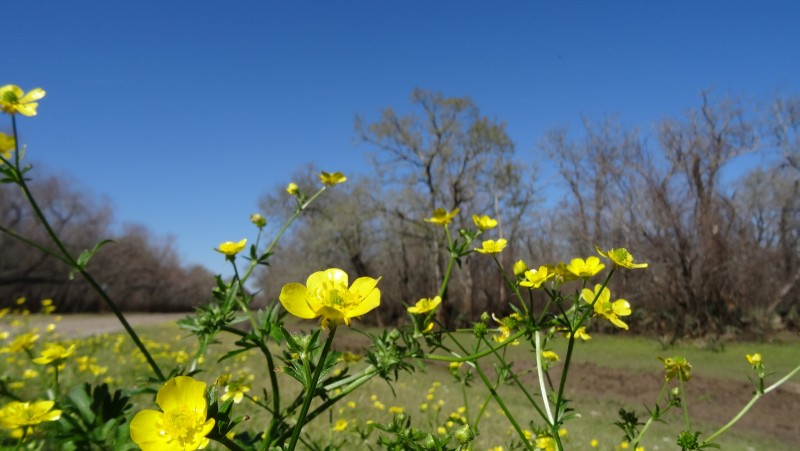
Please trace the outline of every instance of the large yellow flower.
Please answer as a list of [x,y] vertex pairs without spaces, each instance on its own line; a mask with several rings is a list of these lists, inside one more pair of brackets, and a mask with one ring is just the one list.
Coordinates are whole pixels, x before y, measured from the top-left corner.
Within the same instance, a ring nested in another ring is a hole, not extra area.
[[430,222],[436,224],[445,226],[450,223],[453,218],[459,213],[460,209],[456,208],[450,212],[442,208],[435,209],[432,217],[424,219],[426,222]]
[[11,159],[12,152],[15,148],[15,140],[13,136],[6,135],[5,133],[0,132],[0,155],[7,160]]
[[595,315],[604,317],[618,327],[627,331],[628,325],[618,318],[621,316],[627,316],[631,314],[631,310],[630,305],[627,300],[620,299],[610,303],[610,291],[607,287],[597,284],[594,291],[584,288],[580,294],[586,303],[592,303],[596,299],[594,306]]
[[325,327],[329,324],[339,325],[343,323],[349,326],[352,318],[358,317],[367,313],[380,305],[380,291],[376,286],[379,279],[365,277],[357,278],[348,289],[348,276],[342,269],[331,268],[326,270],[313,273],[308,278],[305,286],[299,283],[290,283],[283,286],[279,298],[280,302],[289,313],[300,318],[311,319],[322,316],[322,326]]
[[45,91],[39,88],[33,89],[26,94],[21,88],[15,85],[10,84],[0,87],[0,109],[4,112],[12,115],[18,113],[27,116],[36,116],[36,109],[38,105],[37,101],[45,96]]
[[12,430],[11,435],[17,438],[22,437],[25,428],[45,422],[54,421],[58,420],[61,415],[61,410],[52,410],[55,401],[44,401],[26,402],[12,401],[0,409],[0,427]]
[[144,410],[137,413],[130,425],[131,439],[145,451],[186,451],[204,448],[210,440],[206,437],[214,427],[214,419],[207,419],[207,405],[205,395],[205,383],[186,376],[177,376],[166,383],[158,392],[156,400],[163,412],[152,410]]
[[609,250],[605,252],[595,245],[595,248],[598,254],[611,260],[615,265],[630,269],[645,268],[649,267],[647,263],[634,263],[634,257],[624,248],[609,249]]
[[414,314],[424,314],[433,311],[441,302],[441,296],[436,296],[430,299],[426,298],[420,299],[415,305],[407,308],[407,312]]

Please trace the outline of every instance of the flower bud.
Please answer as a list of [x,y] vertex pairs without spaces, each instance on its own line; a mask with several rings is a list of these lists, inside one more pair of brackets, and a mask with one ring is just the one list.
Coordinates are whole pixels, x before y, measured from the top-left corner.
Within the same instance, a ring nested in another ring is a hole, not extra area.
[[289,195],[295,196],[299,194],[299,189],[298,185],[293,182],[290,182],[287,186],[286,190]]
[[461,445],[466,445],[472,441],[475,437],[474,432],[469,425],[463,425],[455,431],[454,436]]
[[430,434],[428,434],[423,441],[422,444],[423,449],[428,450],[434,450],[438,449],[438,444],[436,443],[436,439]]
[[263,228],[266,224],[266,220],[261,214],[257,213],[253,213],[250,217],[250,221],[259,228]]
[[523,275],[528,269],[528,268],[526,264],[523,260],[519,260],[514,264],[513,269],[513,271],[515,275],[515,276],[519,277]]

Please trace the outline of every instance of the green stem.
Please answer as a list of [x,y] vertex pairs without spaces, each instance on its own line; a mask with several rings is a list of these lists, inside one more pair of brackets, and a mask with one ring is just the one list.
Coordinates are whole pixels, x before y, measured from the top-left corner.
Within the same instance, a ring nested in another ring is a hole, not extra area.
[[[637,435],[634,439],[630,444],[630,448],[635,449],[640,442],[643,437],[654,420],[656,416],[656,410],[654,410],[649,417],[641,431]],[[656,409],[660,409],[658,407],[665,392],[669,381],[665,380],[656,402]],[[659,412],[659,416],[664,414],[667,410]]]
[[688,404],[686,401],[686,399],[684,387],[684,383],[683,379],[679,376],[678,378],[681,392],[680,394],[682,398],[682,402],[681,403],[683,407],[684,414],[685,428],[686,432],[690,430],[690,420],[688,410]]
[[[520,330],[510,336],[496,347],[489,346],[487,350],[462,357],[457,357],[445,356],[434,354],[427,354],[423,355],[423,358],[436,361],[449,362],[466,362],[476,360],[491,354],[515,341],[519,338],[526,334],[524,330]],[[459,343],[452,336],[449,332],[446,332],[449,337],[458,345]],[[462,351],[466,353],[467,352],[465,348],[461,347]]]
[[782,378],[764,390],[763,393],[759,392],[756,392],[753,397],[734,418],[718,430],[712,434],[706,439],[704,440],[704,444],[709,443],[714,439],[726,431],[743,417],[758,400],[763,395],[772,391],[795,375],[800,370],[800,366],[798,366]]
[[244,448],[243,448],[232,440],[227,437],[223,435],[216,435],[208,437],[218,442],[226,447],[230,450],[237,451],[244,451]]
[[[438,296],[443,299],[446,288],[449,282],[454,264],[457,257],[455,253],[451,251],[450,259],[439,291]],[[448,246],[452,249],[452,241],[448,226],[445,226],[445,230],[448,241]]]
[[482,380],[485,386],[489,391],[517,433],[525,447],[530,451],[534,451],[524,432],[517,422],[515,418],[505,404],[497,391],[490,382],[485,374],[477,363],[475,362],[476,371]]
[[[48,234],[72,268],[77,270],[81,275],[100,296],[106,305],[115,315],[144,356],[153,371],[160,381],[164,381],[166,378],[149,352],[144,344],[130,325],[122,312],[106,292],[86,270],[76,261],[50,225],[28,187],[23,177],[19,177],[18,184],[33,210],[36,216],[45,229]],[[19,172],[19,148],[15,116],[12,114],[12,121],[13,133],[17,149],[16,156],[16,171]]]
[[[540,331],[536,330],[534,334],[535,344],[537,372],[541,394],[546,415],[548,421],[551,426],[555,426],[555,421],[551,411],[545,385],[545,380],[543,372],[542,355],[542,351],[540,335]],[[567,367],[565,365],[564,372],[567,372]],[[559,390],[559,395],[561,394],[561,390]],[[562,379],[562,385],[563,383],[563,377]]]
[[301,430],[306,423],[306,417],[312,400],[314,396],[315,390],[323,369],[325,365],[325,361],[337,329],[333,326],[322,349],[314,374],[307,389],[304,401],[287,450],[292,451],[295,449]]

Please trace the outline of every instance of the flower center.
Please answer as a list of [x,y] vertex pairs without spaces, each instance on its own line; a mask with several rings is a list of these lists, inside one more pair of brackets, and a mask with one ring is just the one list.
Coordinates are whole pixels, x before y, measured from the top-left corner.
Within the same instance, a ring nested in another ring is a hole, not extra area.
[[163,413],[164,417],[163,432],[169,437],[170,441],[176,440],[183,446],[194,441],[197,435],[202,433],[202,421],[198,421],[197,413],[187,409],[179,409]]

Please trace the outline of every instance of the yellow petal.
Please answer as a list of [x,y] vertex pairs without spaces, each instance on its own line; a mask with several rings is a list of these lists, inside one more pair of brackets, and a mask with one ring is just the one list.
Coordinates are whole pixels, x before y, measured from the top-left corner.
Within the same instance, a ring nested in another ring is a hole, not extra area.
[[33,102],[39,100],[45,96],[45,91],[40,88],[36,88],[31,90],[20,99],[20,103],[28,103]]
[[357,306],[351,309],[347,312],[347,316],[351,317],[360,316],[376,308],[380,305],[380,290],[374,285],[377,284],[377,280],[366,277],[365,278],[361,278],[354,282],[353,286],[355,289],[357,283],[363,279],[368,279],[361,283],[359,289],[362,289],[371,284],[373,288],[366,295]]
[[311,309],[307,300],[308,289],[300,283],[289,283],[284,285],[279,296],[280,302],[289,313],[299,318],[310,319],[317,317],[318,315],[315,311]]
[[166,412],[177,409],[189,409],[205,417],[206,410],[207,406],[204,392],[207,384],[187,376],[177,376],[166,383],[159,391],[157,395],[156,401],[162,410]]
[[20,104],[15,106],[16,111],[25,116],[31,117],[32,116],[36,116],[36,109],[39,103],[34,102],[30,103]]
[[166,437],[161,434],[161,425],[163,422],[163,413],[152,410],[144,410],[137,413],[130,424],[130,431],[131,439],[145,451],[178,450],[182,449],[177,442],[170,443],[166,441]]

